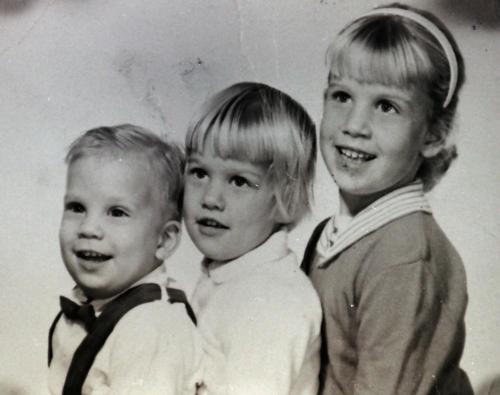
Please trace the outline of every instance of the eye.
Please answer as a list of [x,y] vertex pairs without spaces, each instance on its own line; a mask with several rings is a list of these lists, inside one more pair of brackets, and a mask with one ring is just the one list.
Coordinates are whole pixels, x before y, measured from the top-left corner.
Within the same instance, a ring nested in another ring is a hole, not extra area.
[[399,113],[399,112],[395,105],[391,102],[387,100],[380,100],[377,104],[377,108],[381,110],[380,111],[386,114],[393,113]]
[[330,97],[335,101],[341,103],[347,103],[351,98],[351,97],[347,92],[340,90],[336,90],[332,92],[331,91]]
[[129,217],[129,214],[123,209],[119,207],[112,207],[111,209],[110,207],[109,214],[110,216],[119,218],[124,217]]
[[85,212],[85,208],[84,205],[78,202],[67,202],[66,204],[65,202],[64,210],[67,211],[74,213],[81,213]]
[[250,186],[252,185],[245,177],[241,176],[234,176],[230,179],[230,183],[238,187]]
[[188,176],[190,176],[197,179],[202,179],[206,177],[207,176],[207,172],[203,169],[199,167],[193,167],[188,169]]

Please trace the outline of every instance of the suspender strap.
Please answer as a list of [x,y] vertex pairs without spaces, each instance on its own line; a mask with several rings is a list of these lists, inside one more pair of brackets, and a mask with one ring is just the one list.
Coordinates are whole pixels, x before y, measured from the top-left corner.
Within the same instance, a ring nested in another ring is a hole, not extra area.
[[97,354],[100,350],[117,323],[129,310],[141,304],[151,302],[155,300],[161,299],[161,288],[156,284],[141,284],[129,290],[110,302],[104,307],[103,311],[97,319],[92,330],[84,339],[74,353],[66,378],[62,394],[65,395],[72,395],[81,394],[83,384],[94,361]]
[[[94,361],[98,353],[118,322],[128,311],[141,304],[150,302],[161,299],[161,288],[156,284],[142,284],[130,289],[106,305],[103,311],[97,319],[91,332],[88,333],[74,353],[66,378],[62,395],[72,395],[81,394],[83,384]],[[173,288],[166,288],[169,299],[169,303],[184,303],[188,315],[195,325],[197,321],[193,310],[188,302],[185,294],[182,290]],[[53,336],[56,326],[62,315],[62,310],[56,317],[49,330],[48,361],[49,359],[49,366],[53,356],[52,341]]]
[[[318,224],[314,230],[310,238],[306,247],[301,265],[301,269],[308,275],[310,274],[311,267],[313,263],[317,244],[324,229],[329,219],[329,217]],[[328,364],[328,357],[326,343],[324,336],[325,330],[325,323],[323,318],[321,331],[322,339],[320,350],[320,360],[319,385],[318,394],[323,393],[325,383],[326,369],[325,369]]]
[[309,275],[312,263],[314,258],[316,246],[318,242],[322,232],[327,223],[330,218],[326,218],[326,219],[319,223],[314,230],[308,243],[305,250],[303,259],[301,265],[301,269],[308,275]]
[[185,306],[188,315],[194,324],[195,325],[197,325],[197,320],[193,310],[189,303],[185,294],[182,290],[174,288],[168,288],[167,286],[166,290],[169,297],[169,302],[172,303],[183,303]]
[[51,361],[53,356],[52,342],[53,334],[55,330],[55,328],[62,315],[62,311],[60,311],[56,316],[49,330],[48,339],[48,365],[50,366]]

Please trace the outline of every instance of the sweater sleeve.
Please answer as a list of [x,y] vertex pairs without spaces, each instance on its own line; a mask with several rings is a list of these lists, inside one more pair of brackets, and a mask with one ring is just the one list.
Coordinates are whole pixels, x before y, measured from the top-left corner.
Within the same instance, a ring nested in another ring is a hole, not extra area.
[[441,303],[439,290],[435,280],[422,260],[388,267],[371,278],[367,279],[361,292],[357,315],[359,329],[357,341],[358,357],[358,366],[355,381],[355,394],[415,394],[422,389],[422,381],[432,382],[432,375],[439,373],[426,371],[425,359],[433,340],[433,334],[440,318]]

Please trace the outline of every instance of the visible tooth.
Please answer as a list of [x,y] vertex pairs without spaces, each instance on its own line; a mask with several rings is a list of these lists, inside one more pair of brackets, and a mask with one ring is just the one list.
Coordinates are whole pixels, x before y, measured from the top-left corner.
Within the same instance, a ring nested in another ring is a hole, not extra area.
[[369,155],[359,152],[346,149],[343,149],[341,150],[342,154],[351,159],[356,160],[360,159],[364,160],[369,158]]
[[81,254],[81,256],[87,259],[96,259],[101,258],[105,255],[96,252],[94,251],[83,251]]
[[217,221],[209,219],[208,219],[204,221],[205,225],[210,226],[218,226],[218,225]]

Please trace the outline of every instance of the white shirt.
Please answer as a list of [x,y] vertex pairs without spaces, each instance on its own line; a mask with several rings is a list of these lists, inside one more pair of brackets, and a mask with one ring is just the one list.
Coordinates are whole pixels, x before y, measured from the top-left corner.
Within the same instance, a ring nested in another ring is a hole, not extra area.
[[309,280],[300,269],[295,255],[286,246],[286,231],[279,231],[270,237],[265,243],[241,257],[225,264],[213,263],[204,268],[204,272],[194,292],[193,305],[198,318],[198,327],[202,337],[205,356],[205,366],[203,394],[228,395],[310,395],[316,394],[318,382],[321,315],[320,301]]
[[[168,395],[195,394],[196,383],[200,381],[202,349],[200,340],[191,321],[186,312],[184,304],[180,303],[169,304],[165,289],[167,279],[165,267],[162,265],[132,286],[144,283],[156,283],[162,288],[162,299],[137,306],[124,315],[113,330],[98,354],[83,385],[82,395],[108,395],[112,394],[127,395]],[[66,319],[63,314],[57,325],[52,338],[53,358],[49,368],[49,389],[52,394],[61,395],[64,383],[71,360],[76,349],[87,334],[82,324]],[[97,317],[101,312],[107,300],[92,301]],[[69,297],[82,303],[83,294],[79,288],[75,288]]]

